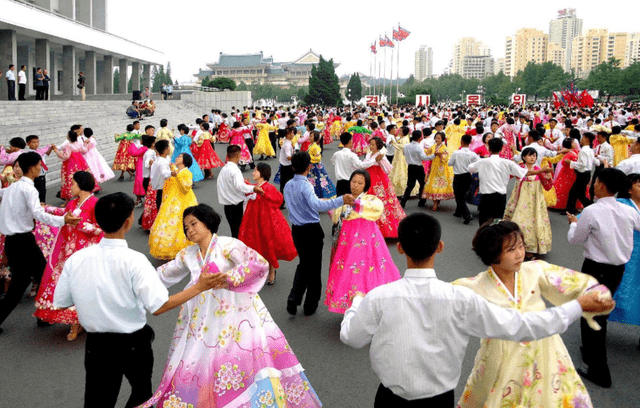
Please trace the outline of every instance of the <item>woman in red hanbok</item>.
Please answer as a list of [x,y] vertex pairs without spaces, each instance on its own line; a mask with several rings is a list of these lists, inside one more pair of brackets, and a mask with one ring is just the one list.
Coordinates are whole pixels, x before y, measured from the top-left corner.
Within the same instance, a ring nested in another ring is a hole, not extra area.
[[79,171],[74,174],[72,178],[71,194],[76,198],[68,202],[64,208],[46,206],[46,212],[56,215],[63,215],[70,211],[82,220],[76,225],[67,224],[60,228],[59,233],[56,238],[53,250],[47,259],[47,263],[35,303],[37,309],[33,316],[48,323],[61,323],[71,325],[71,329],[66,338],[70,341],[75,340],[78,334],[82,329],[79,323],[77,313],[74,307],[61,309],[53,306],[53,298],[57,283],[66,261],[72,254],[82,249],[95,244],[101,240],[103,234],[96,222],[94,210],[97,199],[92,193],[96,184],[92,175],[84,171]]
[[366,155],[366,160],[373,156],[377,155],[379,152],[383,154],[383,159],[372,166],[366,169],[371,178],[371,185],[366,193],[375,196],[383,202],[384,208],[380,217],[376,222],[384,238],[398,238],[398,227],[399,223],[406,215],[396,195],[394,187],[390,182],[388,176],[393,166],[388,162],[384,150],[384,143],[381,138],[375,137],[370,140],[369,147],[370,152]]
[[[78,134],[74,131],[69,131],[67,136],[68,140],[63,143],[58,150],[54,145],[54,151],[62,162],[61,169],[61,199],[68,200],[72,199],[71,186],[73,182],[73,174],[79,171],[85,171],[91,173],[90,169],[83,155],[87,151],[87,147],[83,142],[78,140]],[[95,185],[93,191],[100,191],[99,185]]]
[[211,169],[224,166],[224,163],[222,162],[212,146],[211,141],[213,137],[209,132],[209,124],[203,122],[201,125],[201,132],[197,140],[192,143],[197,145],[197,155],[196,160],[200,169],[204,171],[205,177],[209,179],[214,178]]
[[121,171],[118,181],[124,180],[124,172],[127,171],[132,179],[135,168],[135,159],[127,152],[134,134],[131,133],[134,129],[133,125],[128,124],[125,133],[120,135],[115,134],[115,141],[119,143],[113,163],[112,170]]
[[353,126],[348,129],[348,132],[352,133],[353,137],[353,144],[352,151],[359,156],[365,156],[367,152],[368,143],[365,134],[371,134],[372,132],[368,129],[362,127],[362,120],[358,120],[356,126]]
[[227,123],[227,116],[224,112],[222,115],[222,121],[219,125],[218,130],[216,134],[217,141],[219,142],[228,143],[230,139],[230,132],[229,127]]
[[500,153],[499,156],[506,159],[512,159],[513,155],[512,146],[516,146],[516,131],[514,118],[510,117],[506,119],[506,123],[499,128],[497,133],[502,135],[503,144],[503,148]]
[[143,156],[154,143],[155,139],[150,139],[145,137],[141,146],[135,143],[129,144],[128,151],[129,155],[135,159],[135,178],[134,182],[133,193],[137,198],[135,204],[136,207],[141,204],[146,194],[143,184]]
[[271,167],[265,163],[258,163],[252,174],[253,178],[263,190],[264,194],[256,195],[255,193],[249,196],[240,229],[238,239],[264,257],[269,263],[269,270],[268,285],[273,285],[276,280],[276,270],[279,266],[278,260],[291,261],[298,255],[294,245],[290,228],[280,209],[283,202],[283,195],[272,185],[268,182],[271,175]]
[[245,166],[253,162],[251,154],[245,141],[244,134],[252,132],[252,127],[242,126],[240,122],[235,122],[231,131],[230,145],[236,145],[241,147],[241,156],[239,166]]
[[[557,164],[553,182],[555,189],[557,201],[555,205],[549,208],[561,210],[566,209],[570,188],[571,189],[576,179],[576,175],[574,170],[570,168],[570,162],[578,160],[578,151],[572,148],[572,138],[565,138],[562,143],[563,148],[572,149],[569,153],[565,154],[563,159]],[[583,205],[579,201],[577,204],[577,208],[579,208]],[[586,193],[589,198],[589,189],[587,185]]]

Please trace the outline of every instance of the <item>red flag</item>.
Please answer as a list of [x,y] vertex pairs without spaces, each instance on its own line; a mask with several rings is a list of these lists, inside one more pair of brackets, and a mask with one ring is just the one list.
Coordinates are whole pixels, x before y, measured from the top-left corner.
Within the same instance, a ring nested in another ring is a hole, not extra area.
[[385,38],[384,40],[381,36],[379,39],[379,45],[380,47],[384,47],[387,46],[386,43]]
[[373,45],[372,44],[370,48],[372,53],[377,54],[377,51],[375,41]]
[[392,36],[393,40],[400,41],[402,40],[402,38],[399,32],[394,29],[393,28]]
[[393,48],[395,46],[393,42],[385,35],[385,38],[386,46]]
[[401,38],[401,40],[403,40],[407,38],[410,34],[411,33],[407,30],[406,30],[399,26],[398,31]]

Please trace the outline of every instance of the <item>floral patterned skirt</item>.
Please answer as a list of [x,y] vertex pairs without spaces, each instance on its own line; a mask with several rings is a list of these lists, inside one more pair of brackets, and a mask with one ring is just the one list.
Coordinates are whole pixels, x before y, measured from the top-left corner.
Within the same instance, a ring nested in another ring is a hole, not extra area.
[[453,172],[452,168],[446,164],[438,163],[434,160],[430,170],[429,176],[424,189],[422,196],[423,199],[434,200],[447,200],[454,199],[453,188]]
[[[71,186],[73,182],[73,175],[79,171],[83,171],[91,173],[91,171],[86,161],[80,152],[73,152],[68,159],[62,162],[61,169],[61,198],[69,201],[72,197],[71,190]],[[93,192],[101,190],[100,184],[96,183]]]
[[336,191],[335,187],[333,183],[321,162],[317,163],[312,163],[310,172],[308,174],[308,178],[311,184],[313,185],[315,193],[318,198],[330,198],[336,196]]
[[530,253],[545,254],[551,250],[552,244],[552,234],[546,201],[541,183],[538,181],[521,181],[515,185],[505,210],[504,219],[517,223],[522,231],[524,236],[524,242],[525,250]]
[[390,182],[388,177],[381,167],[374,165],[367,169],[371,177],[371,186],[367,193],[377,197],[384,203],[384,209],[382,215],[376,222],[384,238],[398,238],[398,229],[399,223],[406,215],[396,195],[393,187]]
[[359,156],[364,156],[367,154],[368,144],[363,134],[358,133],[354,133],[353,136],[353,144],[352,151],[358,155]]
[[135,170],[135,158],[128,153],[128,149],[132,141],[125,140],[121,140],[119,143],[112,168],[112,169],[117,171],[119,170],[124,171],[131,170]]
[[150,230],[157,216],[158,212],[156,204],[157,194],[157,190],[153,189],[150,182],[149,184],[144,202],[142,220],[141,227],[142,225],[143,230],[148,231]]
[[253,162],[253,159],[244,138],[242,134],[240,134],[231,138],[230,143],[232,145],[236,145],[241,147],[241,152],[240,161],[237,165],[246,165]]

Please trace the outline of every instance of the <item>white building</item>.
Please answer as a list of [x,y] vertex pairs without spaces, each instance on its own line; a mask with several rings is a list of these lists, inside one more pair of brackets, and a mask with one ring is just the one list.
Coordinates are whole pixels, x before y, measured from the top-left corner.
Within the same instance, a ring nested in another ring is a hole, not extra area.
[[[86,94],[113,94],[113,72],[114,66],[120,67],[120,72],[126,73],[130,65],[132,72],[139,72],[143,66],[146,84],[141,84],[139,75],[132,75],[133,90],[137,90],[150,85],[151,65],[161,64],[164,58],[161,52],[112,34],[108,32],[107,0],[0,0],[0,70],[7,71],[9,64],[15,64],[17,72],[22,64],[27,66],[27,76],[31,82],[27,88],[27,95],[36,95],[32,82],[37,66],[47,70],[51,79],[50,88],[50,95],[72,95],[77,92],[76,86],[79,71],[84,71]],[[0,83],[0,99],[7,99],[7,84],[4,78]],[[119,81],[120,93],[127,93],[127,79]]]
[[493,74],[494,72],[494,59],[489,55],[484,56],[482,55],[466,55],[463,59],[461,76],[466,79],[473,78],[483,79]]
[[491,55],[491,51],[489,47],[471,37],[465,37],[458,40],[458,42],[454,45],[453,54],[453,64],[451,73],[462,75],[462,69],[463,61],[465,56],[484,56]]
[[573,38],[582,35],[583,20],[576,17],[576,9],[563,9],[558,11],[558,15],[556,19],[550,21],[549,28],[549,43],[553,42],[559,44],[562,49],[564,49],[564,63],[561,65],[566,72],[569,72],[571,67],[571,62]]
[[505,66],[505,58],[497,58],[494,64],[494,74],[496,75],[500,72],[502,71],[504,74]]
[[433,76],[433,57],[432,48],[423,44],[415,54],[415,77],[416,81],[422,81],[427,78]]
[[636,62],[640,61],[640,31],[635,33],[629,33],[627,38],[626,55],[626,61],[627,65],[631,65]]

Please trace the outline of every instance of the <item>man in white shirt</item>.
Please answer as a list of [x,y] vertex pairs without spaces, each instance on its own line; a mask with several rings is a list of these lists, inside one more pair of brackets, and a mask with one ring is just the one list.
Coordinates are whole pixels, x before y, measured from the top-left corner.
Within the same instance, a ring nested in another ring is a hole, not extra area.
[[224,211],[231,230],[231,237],[238,238],[239,231],[243,215],[243,205],[246,195],[253,192],[264,194],[264,191],[258,186],[253,186],[245,183],[241,171],[238,166],[240,160],[241,152],[240,146],[234,145],[227,146],[227,162],[218,175],[217,186],[218,199],[220,204],[224,206]]
[[612,309],[614,304],[612,300],[599,302],[596,294],[590,294],[560,306],[533,313],[521,313],[512,309],[505,309],[492,304],[469,289],[438,280],[433,268],[436,255],[444,250],[444,244],[441,240],[441,226],[435,218],[423,213],[413,213],[401,221],[398,230],[399,236],[398,251],[406,257],[408,267],[402,279],[373,289],[364,297],[356,295],[341,324],[340,338],[345,344],[358,349],[370,343],[371,365],[381,382],[375,401],[374,408],[435,407],[454,407],[454,388],[458,385],[462,363],[470,337],[497,338],[515,341],[530,341],[562,332],[585,311],[605,312]]
[[565,137],[561,130],[557,129],[557,119],[553,118],[549,120],[549,128],[545,132],[545,138],[549,140],[552,145],[557,149],[555,150],[560,150],[562,145],[562,141]]
[[370,158],[367,160],[361,161],[355,153],[350,149],[353,145],[352,135],[346,131],[340,137],[340,141],[344,147],[339,151],[333,154],[331,161],[334,165],[337,182],[336,183],[336,192],[338,197],[347,194],[351,192],[349,181],[352,173],[357,169],[365,169],[382,160],[383,156],[379,154]]
[[479,156],[474,152],[469,150],[469,146],[472,141],[472,136],[464,134],[461,138],[461,148],[450,155],[448,165],[453,167],[454,178],[453,179],[453,187],[456,204],[456,209],[454,212],[454,216],[463,218],[465,225],[469,224],[473,218],[467,206],[465,198],[472,181],[472,177],[468,169],[470,164],[480,160]]
[[591,180],[590,188],[589,189],[591,197],[594,197],[594,187],[598,174],[606,167],[613,163],[614,159],[614,149],[609,143],[609,133],[605,131],[601,131],[596,134],[596,138],[598,142],[598,146],[593,149],[595,160],[595,170]]
[[392,163],[395,155],[395,149],[394,143],[397,142],[396,136],[398,131],[397,125],[393,124],[386,127],[386,136],[385,145],[387,152],[386,156],[389,162]]
[[[434,159],[436,155],[427,155],[423,146],[421,143],[423,139],[423,132],[416,130],[411,133],[411,142],[403,147],[403,151],[408,167],[408,174],[407,185],[400,201],[401,206],[404,208],[410,196],[412,191],[415,187],[416,181],[419,185],[419,196],[418,207],[424,207],[426,203],[426,199],[422,198],[421,192],[424,190],[426,177],[424,168],[423,161],[428,161]],[[427,133],[432,130],[426,129]]]
[[5,78],[7,82],[8,92],[8,100],[12,100],[14,101],[16,100],[15,89],[15,79],[16,81],[14,70],[15,72],[15,65],[11,64],[10,63],[9,68],[5,74]]
[[[536,150],[537,154],[535,165],[540,166],[542,161],[546,157],[555,157],[558,153],[555,151],[550,150],[540,144],[543,141],[538,131],[534,130],[530,130],[528,134],[527,139],[527,146],[524,147],[530,147]],[[517,163],[521,162],[522,160],[521,154],[514,154],[513,160]],[[567,153],[569,151],[561,150],[561,154]],[[512,145],[512,149],[515,153],[515,145]]]
[[178,306],[207,290],[222,287],[227,282],[223,273],[201,275],[197,283],[170,297],[158,274],[145,255],[128,248],[125,236],[134,223],[133,200],[123,192],[104,196],[96,203],[95,210],[96,221],[105,234],[99,243],[76,252],[66,261],[54,293],[54,305],[59,308],[76,307],[79,322],[87,333],[85,356],[86,381],[85,386],[84,407],[115,407],[123,376],[127,378],[133,390],[125,407],[136,407],[152,397],[152,385],[153,353],[151,345],[155,336],[152,328],[147,325],[146,310],[157,316]]
[[570,163],[570,167],[576,172],[576,179],[569,192],[566,210],[566,214],[576,214],[576,204],[579,199],[585,208],[594,202],[586,196],[586,191],[590,181],[592,172],[595,166],[595,157],[591,147],[595,138],[591,132],[584,133],[580,141],[581,145],[581,149],[578,155],[578,160]]
[[[583,244],[585,258],[581,271],[594,277],[614,294],[621,281],[625,268],[625,264],[630,260],[633,249],[634,230],[640,232],[640,214],[633,208],[616,201],[615,196],[625,185],[625,174],[618,169],[608,168],[600,172],[595,182],[595,195],[598,199],[594,204],[584,209],[579,220],[575,215],[567,214],[570,225],[567,237],[569,242],[574,245]],[[591,329],[583,318],[581,322],[582,346],[582,359],[586,366],[577,369],[578,373],[596,384],[606,388],[611,387],[611,378],[607,361],[606,342],[607,316],[594,318],[602,328],[598,331]]]
[[467,170],[471,173],[478,173],[479,181],[479,191],[481,198],[478,208],[479,214],[479,224],[482,225],[490,219],[498,219],[503,217],[506,204],[506,198],[507,186],[511,175],[520,179],[526,176],[539,174],[547,172],[553,172],[553,169],[548,167],[540,170],[528,170],[517,165],[514,161],[501,158],[499,154],[503,146],[503,139],[493,138],[488,143],[491,154],[489,158],[484,158],[470,164]]
[[160,140],[155,143],[155,148],[157,152],[157,157],[151,166],[150,175],[150,181],[153,189],[156,190],[156,206],[159,211],[162,201],[162,197],[165,181],[170,178],[172,174],[170,164],[170,160],[168,156],[170,153],[170,145],[168,140]]
[[516,133],[517,137],[516,138],[518,143],[518,147],[522,148],[522,140],[526,139],[529,133],[530,129],[528,125],[526,123],[526,118],[524,115],[520,115],[518,123],[514,126],[516,126]]
[[27,100],[25,99],[26,89],[27,80],[26,73],[26,66],[22,65],[20,70],[18,73],[18,86],[19,84],[18,99],[21,100]]
[[0,326],[18,304],[30,283],[32,277],[39,283],[46,265],[46,261],[41,250],[37,244],[33,233],[34,225],[34,219],[46,224],[57,227],[61,227],[65,224],[76,225],[81,220],[69,212],[62,216],[56,216],[46,213],[40,202],[38,192],[34,185],[34,179],[40,175],[41,169],[41,156],[35,152],[26,152],[17,157],[18,165],[23,172],[23,176],[7,188],[0,190],[2,201],[0,208],[0,233],[5,236],[5,244],[4,248],[12,275],[11,285],[4,297],[0,301]]
[[640,173],[640,137],[631,145],[631,157],[627,159],[621,161],[616,167],[627,175],[634,173]]

